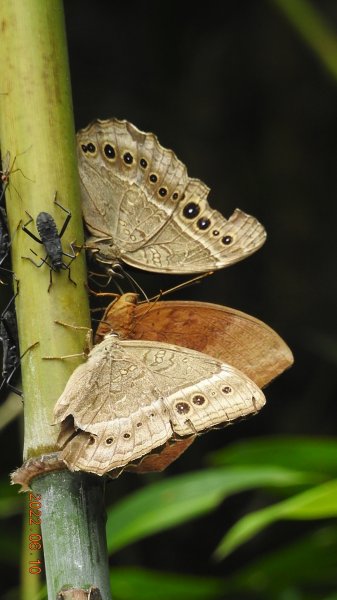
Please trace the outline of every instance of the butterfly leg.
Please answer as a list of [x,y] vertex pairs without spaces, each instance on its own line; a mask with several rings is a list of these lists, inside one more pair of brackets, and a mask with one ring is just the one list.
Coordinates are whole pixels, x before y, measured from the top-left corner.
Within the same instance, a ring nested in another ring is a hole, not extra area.
[[71,253],[62,252],[63,255],[68,257],[72,259],[68,264],[68,267],[74,259],[78,256],[83,248],[83,244],[82,246],[77,246],[76,244],[76,240],[74,240],[74,241],[70,243]]
[[86,334],[83,352],[70,355],[58,356],[51,356],[41,357],[45,360],[64,360],[69,358],[82,357],[86,358],[93,346],[92,336],[93,334],[92,329],[88,327],[75,325],[66,323],[62,321],[54,320],[55,324],[68,328],[81,331],[86,331]]
[[42,359],[45,360],[66,360],[72,358],[82,357],[86,358],[87,356],[88,355],[84,352],[80,352],[82,353],[76,353],[68,355],[56,356],[43,356]]
[[123,472],[127,467],[129,465],[125,465],[125,466],[119,468],[113,469],[109,472],[109,470],[106,474],[109,479],[117,479]]

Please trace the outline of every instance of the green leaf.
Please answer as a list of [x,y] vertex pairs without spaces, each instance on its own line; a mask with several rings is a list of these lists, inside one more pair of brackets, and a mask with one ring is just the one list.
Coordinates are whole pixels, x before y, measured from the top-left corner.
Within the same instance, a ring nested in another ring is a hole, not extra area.
[[111,552],[144,537],[192,519],[205,513],[209,512],[228,496],[245,490],[263,486],[281,487],[302,484],[318,480],[309,474],[291,471],[281,468],[260,467],[256,468],[235,467],[202,471],[176,477],[150,485],[115,505],[108,511],[107,532],[108,549]]
[[334,475],[337,474],[337,439],[327,437],[323,438],[295,437],[290,437],[284,436],[278,438],[273,436],[234,444],[222,450],[215,452],[208,456],[208,462],[215,466],[227,464],[236,465],[264,465],[271,464],[297,470],[308,470],[312,472],[325,473]]
[[17,565],[18,559],[19,554],[20,556],[20,532],[12,529],[8,526],[8,530],[2,528],[0,542],[0,560],[2,565]]
[[111,584],[111,588],[114,600],[151,600],[215,600],[222,596],[224,589],[224,583],[221,579],[201,577],[185,576],[172,573],[164,573],[130,567],[128,568],[118,568],[112,569],[110,578]]
[[337,79],[337,38],[334,30],[328,19],[319,8],[320,3],[315,7],[316,3],[305,0],[273,0],[273,3],[283,12],[298,35],[302,37],[307,44],[334,78]]
[[337,525],[329,525],[321,528],[310,535],[306,535],[292,543],[257,559],[248,566],[236,571],[236,573],[225,581],[231,593],[249,592],[257,595],[260,600],[269,600],[284,590],[291,588],[311,587],[322,590],[322,585],[327,591],[330,585],[334,591],[336,583],[337,561]]
[[304,520],[328,518],[337,516],[337,480],[333,480],[305,491],[299,494],[261,510],[250,514],[244,517],[231,528],[220,543],[216,550],[215,555],[218,559],[223,558],[242,544],[258,533],[268,525],[280,519],[299,520]]
[[9,482],[9,477],[4,480],[0,481],[0,518],[7,518],[15,514],[22,512],[23,508],[23,497],[18,495],[18,491],[17,487],[11,486]]

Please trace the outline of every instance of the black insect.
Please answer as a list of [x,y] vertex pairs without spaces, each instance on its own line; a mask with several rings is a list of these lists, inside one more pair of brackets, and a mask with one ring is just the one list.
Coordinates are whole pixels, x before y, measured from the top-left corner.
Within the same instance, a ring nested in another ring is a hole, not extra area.
[[[50,280],[48,288],[49,293],[52,283],[52,271],[58,272],[62,269],[68,269],[68,279],[76,286],[76,282],[71,279],[70,269],[70,265],[77,255],[74,248],[75,242],[70,243],[72,254],[63,251],[62,246],[61,239],[66,230],[72,215],[70,211],[57,202],[55,193],[54,203],[66,213],[67,215],[59,233],[55,221],[51,214],[44,212],[40,212],[36,219],[36,225],[40,238],[39,238],[26,227],[34,220],[27,212],[30,218],[21,228],[33,239],[44,246],[46,253],[46,257],[42,259],[40,263],[37,263],[32,259],[28,257],[22,257],[32,262],[35,266],[40,267],[44,264],[48,265],[50,269]],[[72,258],[67,265],[63,260],[63,255]],[[33,254],[37,255],[32,249]]]
[[[0,271],[1,271],[13,274],[10,268],[4,266],[9,255],[10,247],[10,239],[7,222],[7,217],[5,209],[1,204],[2,200],[3,194],[1,194],[0,199]],[[5,282],[0,278],[0,284],[4,284]]]
[[0,180],[2,185],[1,200],[5,193],[7,187],[9,183],[9,177],[13,170],[13,169],[15,161],[15,158],[11,167],[9,167],[10,157],[9,153],[7,153],[5,158],[3,162],[2,163],[3,168],[0,172]]
[[0,392],[5,385],[11,390],[22,397],[22,392],[14,386],[11,382],[17,371],[20,365],[20,360],[18,336],[17,325],[14,303],[17,293],[16,293],[5,308],[0,317],[0,341],[2,345],[2,381],[0,385]]
[[8,255],[9,251],[9,235],[7,225],[7,221],[5,209],[0,205],[0,267],[3,271],[4,269],[2,266],[6,259]]

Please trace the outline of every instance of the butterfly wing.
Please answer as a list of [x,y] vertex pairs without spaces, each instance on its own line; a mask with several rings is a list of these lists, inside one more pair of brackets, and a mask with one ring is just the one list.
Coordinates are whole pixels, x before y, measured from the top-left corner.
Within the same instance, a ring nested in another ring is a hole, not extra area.
[[[147,454],[137,461],[128,464],[123,470],[130,472],[142,473],[157,472],[165,470],[169,465],[180,457],[194,441],[195,435],[182,438],[174,437],[167,441],[164,445],[154,449],[151,453]],[[119,468],[115,471],[109,471],[109,477],[113,478],[121,473]]]
[[[143,268],[146,263],[147,269],[156,272],[179,273],[189,274],[218,269],[229,266],[249,256],[259,249],[265,243],[266,233],[262,225],[253,217],[237,208],[227,221],[220,212],[211,209],[206,199],[205,186],[199,181],[190,179],[191,183],[187,186],[184,198],[179,204],[170,219],[166,220],[161,229],[142,246],[123,256],[123,260],[133,267]],[[198,187],[200,192],[199,196],[194,196],[189,190]]]
[[84,220],[92,236],[88,241],[88,245],[98,250],[97,258],[104,262],[120,259],[132,266],[156,272],[181,273],[203,272],[228,266],[252,254],[264,243],[266,236],[263,226],[254,218],[237,209],[227,221],[218,211],[210,209],[207,199],[209,188],[199,180],[189,178],[185,166],[177,158],[173,152],[162,147],[153,133],[143,133],[126,121],[111,120],[97,121],[78,133],[78,155]]
[[71,469],[89,471],[101,475],[110,470],[125,466],[162,445],[176,434],[180,436],[189,436],[258,411],[265,403],[264,395],[252,381],[236,369],[198,352],[168,344],[144,341],[123,341],[116,343],[110,335],[90,353],[87,363],[77,368],[71,377],[55,408],[55,421],[68,424],[70,417],[74,419],[74,435],[62,450],[61,457]]
[[152,374],[137,357],[131,356],[110,338],[95,346],[89,356],[88,361],[74,371],[56,405],[54,412],[55,422],[62,423],[59,439],[59,445],[66,444],[61,456],[72,470],[81,470],[93,472],[101,475],[112,468],[120,467],[138,458],[151,451],[153,447],[161,446],[172,436],[172,429],[166,416],[162,414],[162,397]]
[[173,432],[181,436],[188,435],[231,422],[237,419],[258,411],[265,403],[264,395],[255,383],[234,367],[216,360],[204,354],[174,345],[145,341],[125,341],[120,343],[126,345],[130,354],[143,355],[143,361],[156,377],[163,397],[163,404],[168,413]]
[[[82,202],[83,214],[87,227],[94,237],[99,238],[106,236],[112,238],[124,261],[129,253],[140,247],[161,228],[174,211],[177,202],[171,200],[167,189],[173,189],[172,193],[181,196],[188,180],[186,168],[176,157],[174,153],[161,147],[155,135],[143,133],[127,121],[111,120],[97,120],[77,134],[79,168],[82,191]],[[167,187],[165,196],[160,196],[160,183],[150,181],[154,177],[164,179]],[[102,253],[108,255],[110,250],[103,244],[98,245]]]
[[235,367],[244,373],[261,388],[279,375],[293,363],[293,356],[289,348],[278,334],[263,322],[243,312],[227,307],[204,302],[190,301],[162,301],[137,304],[137,295],[125,294],[109,305],[97,330],[98,340],[107,333],[114,331],[124,338],[149,340],[173,344],[197,350]]

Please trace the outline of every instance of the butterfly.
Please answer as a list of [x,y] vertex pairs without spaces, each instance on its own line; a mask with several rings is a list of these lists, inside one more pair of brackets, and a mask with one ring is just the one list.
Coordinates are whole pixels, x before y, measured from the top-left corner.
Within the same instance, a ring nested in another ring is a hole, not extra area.
[[255,219],[237,208],[227,221],[218,210],[212,210],[207,201],[209,189],[202,181],[189,177],[185,166],[172,151],[162,147],[154,134],[143,132],[127,121],[110,119],[95,121],[77,133],[78,160],[84,221],[90,234],[86,244],[90,254],[110,273],[121,263],[153,272],[183,274],[196,273],[223,268],[246,258],[262,246],[266,238],[266,233],[262,225]]
[[230,364],[240,370],[262,388],[293,364],[293,356],[291,350],[276,332],[262,321],[236,309],[212,303],[193,301],[174,301],[138,302],[138,295],[134,293],[127,293],[115,299],[106,309],[96,332],[96,342],[101,342],[106,334],[115,332],[123,339],[150,340],[178,345],[202,352],[219,360]]
[[[293,356],[289,348],[278,334],[263,322],[247,314],[229,307],[204,302],[188,301],[169,301],[145,302],[139,303],[137,294],[127,293],[114,300],[106,309],[96,333],[96,342],[102,341],[105,335],[114,331],[123,339],[149,340],[170,343],[201,351],[221,361],[231,364],[262,388],[293,364]],[[154,450],[138,461],[125,466],[125,470],[140,473],[163,470],[174,461],[191,445],[196,437],[192,435],[182,439],[172,438],[163,446]]]
[[129,467],[136,461],[155,450],[169,445],[171,440],[188,438],[216,426],[228,424],[239,418],[255,413],[265,404],[264,394],[257,385],[239,370],[205,354],[172,344],[142,340],[118,340],[114,334],[108,334],[101,342],[93,347],[86,362],[75,369],[55,406],[54,413],[55,423],[62,424],[58,442],[61,449],[60,457],[71,470],[81,470],[103,475],[108,472]]

